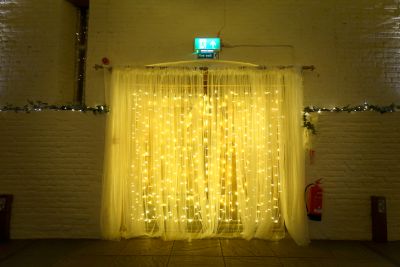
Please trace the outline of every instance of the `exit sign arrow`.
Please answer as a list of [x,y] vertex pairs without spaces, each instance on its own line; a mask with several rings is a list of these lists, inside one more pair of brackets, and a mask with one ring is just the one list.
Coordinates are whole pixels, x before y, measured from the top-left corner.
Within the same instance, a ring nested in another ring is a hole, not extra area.
[[216,43],[215,39],[214,41],[213,39],[210,43],[212,47],[212,49],[215,49]]

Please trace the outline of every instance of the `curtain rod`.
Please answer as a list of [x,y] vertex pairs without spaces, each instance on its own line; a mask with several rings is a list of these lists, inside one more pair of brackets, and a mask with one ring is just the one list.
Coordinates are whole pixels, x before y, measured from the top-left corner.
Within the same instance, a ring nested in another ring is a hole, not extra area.
[[[276,68],[280,69],[293,68],[296,66],[292,65],[287,65],[269,66],[258,65],[256,66],[239,66],[239,68],[248,68],[265,69]],[[171,66],[145,66],[145,68],[158,68],[162,69],[173,68],[189,68],[191,67]],[[105,65],[97,64],[96,64],[92,67],[96,70],[103,69],[107,69],[111,71],[114,67]],[[304,65],[300,67],[303,69],[301,70],[307,70],[312,71],[316,70],[314,65]],[[197,68],[201,70],[207,70],[211,67],[195,67],[193,68]],[[132,67],[130,66],[124,66],[127,67]]]

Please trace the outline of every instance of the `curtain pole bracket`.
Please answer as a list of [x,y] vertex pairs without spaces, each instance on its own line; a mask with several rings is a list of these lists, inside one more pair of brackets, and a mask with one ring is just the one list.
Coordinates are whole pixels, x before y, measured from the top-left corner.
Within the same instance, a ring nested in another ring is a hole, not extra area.
[[[252,68],[252,67],[260,69],[268,69],[273,68],[275,67],[280,69],[291,68],[295,67],[294,65],[280,66],[266,66],[258,65],[256,66],[241,66],[238,68],[248,68],[248,67]],[[186,68],[188,67],[182,66],[169,66],[165,65],[163,66],[158,64],[154,64],[152,65],[146,65],[145,68],[157,68],[161,69],[176,68]],[[95,64],[93,67],[95,70],[106,69],[110,71],[111,71],[113,67],[99,64]],[[303,71],[307,70],[308,71],[313,71],[317,68],[313,65],[304,65],[300,67]],[[196,68],[202,70],[207,70],[213,67],[203,66],[198,66],[194,68]]]
[[102,69],[106,69],[110,71],[112,70],[112,67],[110,66],[103,65],[99,64],[95,64],[93,67],[96,71]]

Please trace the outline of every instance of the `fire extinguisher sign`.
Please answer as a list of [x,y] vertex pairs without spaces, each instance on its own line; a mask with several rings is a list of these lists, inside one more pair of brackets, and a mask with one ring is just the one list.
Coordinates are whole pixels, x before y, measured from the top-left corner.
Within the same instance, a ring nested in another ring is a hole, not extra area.
[[305,193],[306,203],[307,215],[310,220],[317,221],[321,221],[322,217],[322,206],[323,194],[323,190],[321,186],[321,179],[318,180],[306,186]]

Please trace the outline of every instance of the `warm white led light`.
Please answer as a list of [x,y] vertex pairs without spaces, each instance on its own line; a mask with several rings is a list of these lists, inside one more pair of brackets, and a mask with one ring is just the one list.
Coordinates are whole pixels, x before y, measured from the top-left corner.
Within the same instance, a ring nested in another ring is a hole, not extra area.
[[[128,94],[119,96],[118,101],[113,103],[121,110],[113,119],[114,125],[123,125],[124,121],[130,121],[118,134],[114,133],[110,139],[118,148],[113,151],[113,163],[108,165],[113,172],[106,170],[110,179],[119,179],[119,183],[114,184],[115,192],[124,192],[123,196],[110,194],[109,203],[121,199],[115,206],[121,205],[123,210],[112,219],[118,226],[118,231],[127,237],[137,235],[163,236],[174,239],[194,236],[242,236],[246,237],[263,236],[272,236],[272,231],[279,231],[283,229],[281,194],[285,185],[282,181],[285,151],[281,144],[284,121],[283,100],[285,87],[281,81],[285,80],[275,72],[241,70],[210,70],[206,72],[193,69],[168,69],[164,70],[136,70],[130,74],[128,69],[121,79],[126,79],[119,91],[114,91],[114,95],[127,90]],[[128,186],[129,191],[119,190]]]

